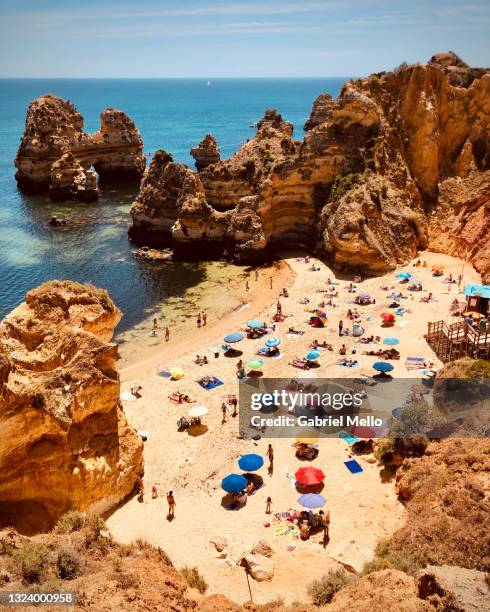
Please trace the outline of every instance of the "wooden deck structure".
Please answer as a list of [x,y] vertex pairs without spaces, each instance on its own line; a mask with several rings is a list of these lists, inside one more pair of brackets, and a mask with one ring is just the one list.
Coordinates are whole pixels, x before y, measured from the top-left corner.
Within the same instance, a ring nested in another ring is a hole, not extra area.
[[490,359],[490,330],[488,324],[484,330],[476,329],[463,320],[452,324],[448,324],[442,320],[435,322],[428,322],[428,329],[425,339],[443,363],[467,356],[477,359]]

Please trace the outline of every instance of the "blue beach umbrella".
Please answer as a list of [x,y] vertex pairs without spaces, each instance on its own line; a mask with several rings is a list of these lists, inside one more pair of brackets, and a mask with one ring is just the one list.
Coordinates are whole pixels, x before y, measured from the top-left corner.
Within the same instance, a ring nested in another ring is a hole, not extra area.
[[260,320],[248,320],[247,322],[247,326],[252,329],[256,329],[263,328],[264,326],[264,321]]
[[224,341],[227,343],[236,343],[242,340],[244,336],[243,334],[238,332],[233,332],[235,333],[231,333],[224,337]]
[[280,345],[280,340],[276,338],[270,338],[265,341],[265,345],[268,347],[275,347],[279,345]]
[[397,273],[397,278],[406,279],[410,279],[412,275],[410,273],[406,272],[402,272],[398,274]]
[[400,340],[394,337],[388,337],[384,339],[383,342],[386,345],[392,345],[390,346],[398,345],[400,342]]
[[230,474],[222,480],[221,485],[224,491],[231,493],[237,493],[244,490],[247,487],[248,483],[247,479],[241,475],[237,474]]
[[301,495],[298,499],[298,501],[303,507],[311,509],[322,507],[326,504],[326,499],[322,495],[311,493]]
[[315,360],[319,358],[321,354],[320,351],[316,350],[317,349],[312,349],[311,352],[310,350],[306,356],[306,359],[311,360]]
[[259,455],[251,453],[253,454],[248,454],[244,455],[238,460],[238,464],[241,470],[248,472],[252,471],[256,471],[262,467],[264,463],[264,459]]
[[387,373],[392,371],[394,369],[393,365],[387,362],[376,362],[373,364],[373,368],[378,371],[383,373]]

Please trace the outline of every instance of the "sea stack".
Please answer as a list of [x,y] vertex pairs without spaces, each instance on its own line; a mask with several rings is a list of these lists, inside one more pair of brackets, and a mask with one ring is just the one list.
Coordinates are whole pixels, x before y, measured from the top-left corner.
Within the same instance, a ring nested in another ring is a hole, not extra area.
[[122,315],[104,291],[69,281],[51,281],[28,293],[25,301],[2,321],[0,329],[0,527],[14,526],[25,533],[49,529],[61,514],[71,509],[102,513],[113,507],[131,492],[142,469],[142,440],[128,424],[119,402],[120,386],[116,365],[117,347],[109,342]]
[[190,150],[190,154],[195,160],[195,165],[198,172],[202,170],[208,166],[220,161],[220,151],[216,140],[213,135],[207,134],[198,145]]
[[134,123],[124,112],[114,109],[105,109],[100,116],[100,130],[92,135],[83,132],[83,118],[72,103],[50,94],[35,99],[28,107],[24,133],[15,159],[16,177],[19,189],[28,194],[50,194],[54,199],[93,200],[99,193],[94,183],[95,171],[101,180],[138,182],[141,178],[145,165],[142,140]]

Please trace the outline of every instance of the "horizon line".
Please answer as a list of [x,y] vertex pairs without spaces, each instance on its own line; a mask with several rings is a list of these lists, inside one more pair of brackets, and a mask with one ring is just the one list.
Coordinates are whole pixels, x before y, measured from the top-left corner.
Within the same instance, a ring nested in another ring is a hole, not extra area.
[[59,76],[23,76],[19,77],[7,76],[0,76],[0,80],[86,80],[179,80],[202,80],[206,81],[217,80],[274,79],[343,79],[364,78],[360,76],[336,76],[332,75],[328,76],[324,75],[312,76],[300,76],[293,75],[289,76],[210,76],[206,77],[202,76],[149,76],[145,77],[137,76],[79,76],[75,77]]

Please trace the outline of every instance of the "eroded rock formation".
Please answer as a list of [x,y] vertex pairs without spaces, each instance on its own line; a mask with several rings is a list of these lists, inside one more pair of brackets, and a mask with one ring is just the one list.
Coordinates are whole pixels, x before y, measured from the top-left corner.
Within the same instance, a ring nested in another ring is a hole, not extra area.
[[228,159],[211,164],[197,175],[179,165],[170,166],[179,176],[164,199],[172,199],[172,214],[161,203],[170,170],[160,174],[163,181],[145,180],[132,210],[133,224],[129,234],[138,242],[170,245],[179,252],[211,257],[218,253],[246,262],[265,257],[274,249],[295,244],[329,257],[338,268],[358,268],[369,274],[383,273],[406,261],[426,246],[455,254],[465,245],[469,256],[486,279],[490,273],[488,257],[488,185],[490,169],[490,74],[483,69],[471,69],[452,54],[441,54],[424,65],[402,65],[393,72],[381,73],[346,83],[335,101],[325,94],[316,99],[303,142],[293,141],[291,125],[271,109],[258,124],[257,134]]
[[312,110],[308,119],[304,125],[304,130],[307,131],[327,121],[329,117],[331,108],[334,106],[335,102],[330,94],[326,93],[321,93],[316,99],[313,104]]
[[207,134],[201,142],[195,147],[191,149],[190,154],[195,160],[195,165],[198,172],[210,165],[220,161],[220,151],[216,139],[211,134]]
[[28,107],[24,133],[15,160],[17,182],[20,189],[27,193],[51,193],[55,198],[82,199],[93,199],[97,193],[92,165],[102,180],[139,181],[145,166],[142,140],[134,123],[124,112],[114,109],[105,109],[100,116],[100,130],[92,135],[83,132],[83,118],[72,103],[50,94],[34,99]]
[[128,424],[119,404],[120,385],[116,365],[117,346],[109,343],[121,314],[104,291],[68,281],[52,281],[28,293],[25,301],[3,320],[0,326],[0,526],[13,525],[24,531],[45,530],[64,512],[73,508],[101,513],[112,507],[130,493],[142,468],[142,443],[138,435]]

